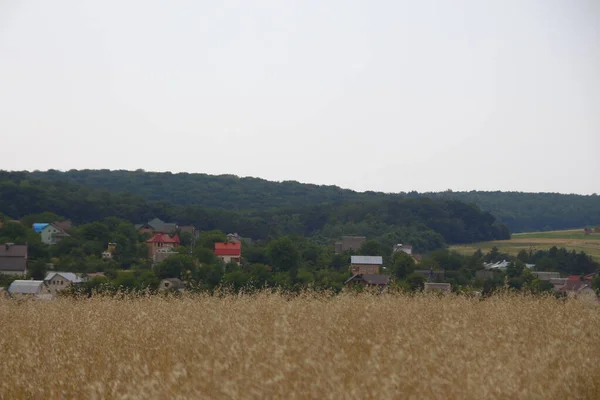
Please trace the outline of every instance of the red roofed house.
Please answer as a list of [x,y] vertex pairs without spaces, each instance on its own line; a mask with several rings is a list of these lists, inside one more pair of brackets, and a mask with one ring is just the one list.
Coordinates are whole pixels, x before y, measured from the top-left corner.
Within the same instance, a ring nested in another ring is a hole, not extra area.
[[157,249],[168,247],[177,248],[180,244],[180,240],[177,234],[172,237],[168,235],[163,233],[158,233],[146,241],[149,251],[149,256],[153,259]]
[[241,243],[235,242],[228,242],[226,243],[215,243],[214,247],[215,255],[226,263],[232,262],[241,263]]
[[595,291],[592,287],[591,278],[594,274],[590,274],[590,275],[582,277],[578,275],[572,275],[567,278],[567,283],[558,289],[559,291],[568,295],[566,296],[573,297],[582,298],[588,300],[597,300],[597,296]]

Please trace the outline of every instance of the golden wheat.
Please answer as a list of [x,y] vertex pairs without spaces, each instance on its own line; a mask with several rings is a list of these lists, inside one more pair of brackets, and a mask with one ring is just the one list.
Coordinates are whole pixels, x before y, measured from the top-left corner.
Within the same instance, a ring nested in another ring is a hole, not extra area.
[[0,300],[0,392],[2,399],[154,399],[257,399],[270,398],[293,399],[392,399],[533,399],[600,398],[600,307],[596,304],[506,294],[481,301],[460,296],[347,294],[336,296],[306,294],[294,297],[277,294],[260,293],[252,295],[212,297],[203,295],[179,298],[145,297],[134,299],[95,298],[83,300],[29,301]]

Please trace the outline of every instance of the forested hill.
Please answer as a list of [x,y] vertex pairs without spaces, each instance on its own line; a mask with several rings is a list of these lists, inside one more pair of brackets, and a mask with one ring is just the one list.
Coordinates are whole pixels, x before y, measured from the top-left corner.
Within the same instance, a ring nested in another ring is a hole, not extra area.
[[324,242],[330,242],[344,235],[364,235],[390,245],[394,243],[410,243],[419,251],[433,250],[447,244],[472,242],[508,238],[510,233],[506,227],[495,223],[495,218],[490,214],[479,210],[476,206],[453,200],[422,198],[377,199],[366,201],[346,201],[335,204],[312,205],[263,211],[240,211],[210,208],[196,205],[175,205],[165,202],[152,202],[135,195],[124,193],[114,193],[68,182],[35,179],[31,174],[0,172],[0,213],[11,218],[20,219],[28,215],[50,212],[72,220],[77,224],[95,221],[114,216],[135,223],[143,222],[155,217],[185,225],[190,223],[203,230],[218,229],[227,232],[238,232],[244,236],[256,239],[265,239],[288,235],[300,235]]
[[389,196],[382,193],[360,193],[335,186],[322,186],[291,181],[275,182],[249,177],[242,178],[232,175],[215,175],[180,173],[162,173],[138,171],[108,170],[72,170],[65,172],[52,170],[42,172],[38,171],[26,173],[37,179],[63,181],[115,192],[130,192],[151,201],[164,201],[180,205],[201,205],[207,207],[232,210],[259,211],[353,200],[383,199]]
[[426,197],[450,199],[473,203],[492,214],[514,232],[575,228],[600,224],[600,196],[569,195],[550,193],[494,192],[463,192],[419,193],[415,192],[392,194],[369,192],[361,193],[333,186],[322,186],[292,182],[272,182],[256,178],[241,178],[230,175],[223,175],[155,173],[141,171],[73,170],[68,172],[50,171],[25,173],[34,178],[74,183],[98,189],[103,189],[115,192],[129,192],[150,201],[161,201],[181,205],[194,205],[227,210],[260,211],[276,210],[286,207],[301,207],[326,203],[398,199],[404,197]]

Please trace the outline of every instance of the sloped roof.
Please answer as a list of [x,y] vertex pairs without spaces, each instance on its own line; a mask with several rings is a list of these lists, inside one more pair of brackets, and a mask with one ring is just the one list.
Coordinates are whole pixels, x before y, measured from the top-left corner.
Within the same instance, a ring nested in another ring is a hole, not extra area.
[[33,280],[14,280],[11,284],[8,290],[9,293],[22,294],[39,294],[43,287],[45,281]]
[[353,280],[357,278],[363,280],[367,283],[373,285],[388,285],[390,278],[388,275],[378,274],[356,274],[350,278],[345,282],[346,284]]
[[157,233],[151,238],[147,240],[147,243],[168,243],[172,244],[179,243],[179,239],[178,237],[174,238],[172,238],[168,235],[163,233]]
[[27,264],[27,245],[3,244],[0,247],[0,271],[20,271],[25,272]]
[[590,282],[588,281],[576,279],[571,279],[570,275],[566,283],[566,284],[558,289],[561,291],[578,292],[588,287],[590,288],[592,287]]
[[351,256],[351,264],[363,264],[378,265],[382,265],[383,261],[381,256]]
[[169,233],[174,232],[177,228],[177,224],[175,223],[167,223],[158,218],[154,218],[154,219],[148,222],[147,225],[151,227],[155,232],[160,233]]
[[52,279],[57,275],[58,275],[69,281],[73,283],[78,283],[83,282],[83,279],[76,275],[76,274],[69,272],[49,272],[46,276],[44,280],[44,281],[48,281]]
[[237,242],[229,242],[227,243],[215,243],[214,247],[215,255],[220,256],[241,256],[241,243]]
[[65,220],[67,221],[56,221],[52,223],[55,226],[64,231],[69,229],[72,228],[72,222],[69,220]]
[[49,225],[51,225],[48,223],[34,223],[32,226],[34,231],[37,233],[39,233],[45,228]]

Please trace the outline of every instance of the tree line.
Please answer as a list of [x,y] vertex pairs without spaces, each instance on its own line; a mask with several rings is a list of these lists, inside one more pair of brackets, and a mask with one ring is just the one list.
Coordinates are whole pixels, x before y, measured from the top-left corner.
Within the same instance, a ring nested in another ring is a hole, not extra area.
[[318,205],[282,208],[265,211],[241,211],[211,208],[195,205],[176,205],[162,201],[152,202],[128,193],[115,193],[66,182],[31,179],[29,174],[0,172],[0,211],[9,217],[19,219],[27,215],[51,211],[80,225],[113,217],[133,223],[145,222],[155,217],[185,225],[192,224],[202,230],[208,231],[217,229],[228,232],[238,232],[244,236],[259,240],[270,239],[288,235],[297,235],[309,237],[320,243],[325,243],[345,235],[360,235],[379,240],[386,244],[411,243],[418,252],[429,251],[449,244],[474,242],[510,238],[510,233],[506,226],[497,223],[491,214],[480,210],[477,206],[454,200],[422,198],[406,198],[330,203]]
[[44,172],[39,171],[22,173],[25,179],[42,179],[57,182],[67,182],[92,188],[106,190],[116,193],[130,193],[150,201],[162,201],[178,205],[198,205],[208,208],[239,211],[270,211],[286,207],[296,208],[308,206],[344,202],[367,202],[422,197],[438,199],[449,199],[474,204],[493,215],[513,232],[552,230],[583,227],[600,224],[600,197],[570,194],[485,191],[425,193],[418,193],[414,191],[391,194],[372,192],[361,193],[333,186],[323,186],[299,183],[294,181],[272,182],[257,178],[241,178],[231,175],[218,176],[203,174],[144,172],[146,171],[74,170],[63,172],[51,170]]

